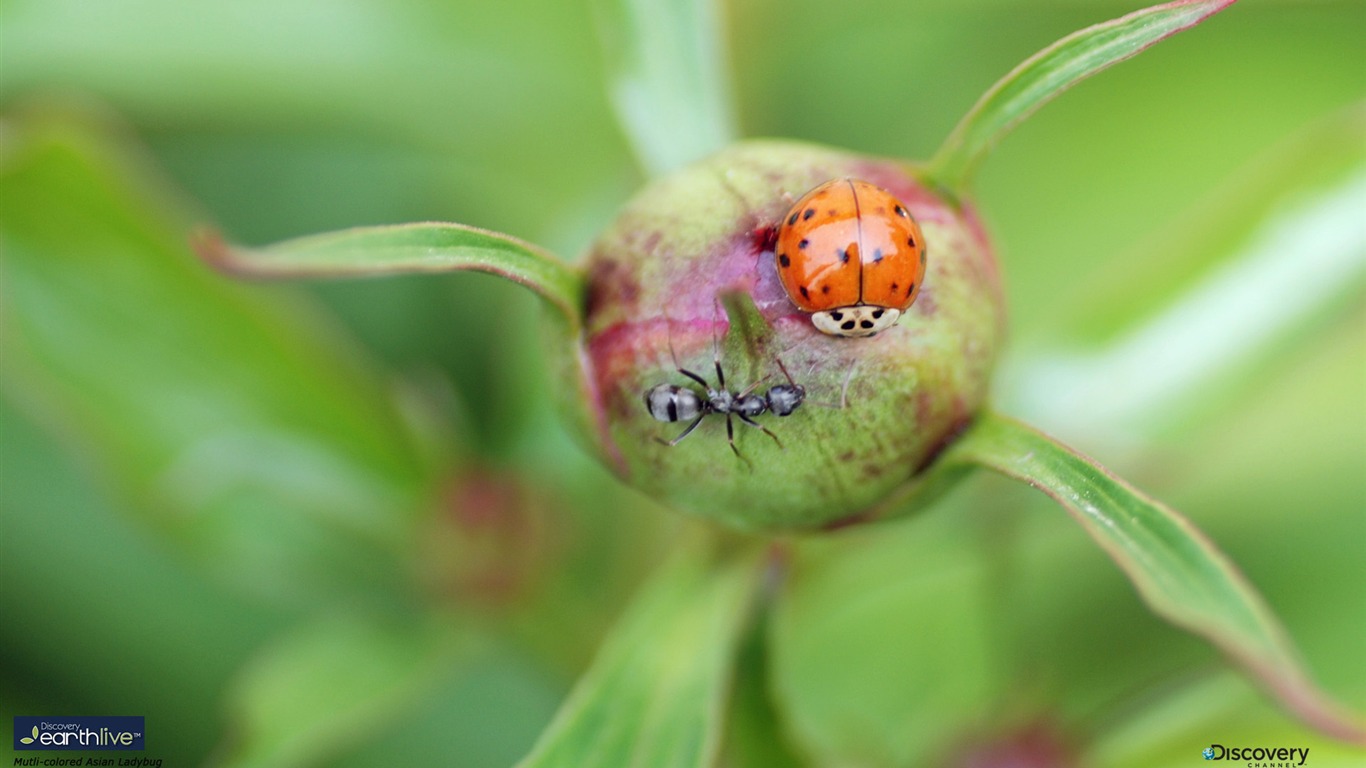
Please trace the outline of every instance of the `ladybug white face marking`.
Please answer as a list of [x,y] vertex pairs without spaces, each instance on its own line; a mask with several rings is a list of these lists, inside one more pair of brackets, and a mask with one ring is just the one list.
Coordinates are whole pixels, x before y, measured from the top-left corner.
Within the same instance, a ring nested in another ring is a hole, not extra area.
[[859,305],[812,313],[812,324],[821,332],[832,335],[848,337],[864,337],[871,336],[896,324],[902,312],[896,309],[866,305]]

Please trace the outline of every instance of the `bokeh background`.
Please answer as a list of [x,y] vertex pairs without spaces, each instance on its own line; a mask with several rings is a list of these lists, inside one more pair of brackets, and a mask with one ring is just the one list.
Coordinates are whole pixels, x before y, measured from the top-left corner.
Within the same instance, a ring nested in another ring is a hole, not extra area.
[[[184,243],[193,225],[212,222],[239,242],[258,243],[356,225],[447,219],[507,232],[574,258],[643,179],[609,105],[593,10],[585,2],[385,0],[8,0],[0,4],[0,248],[0,396],[0,714],[143,714],[149,754],[183,764],[359,765],[422,759],[461,767],[510,765],[530,747],[621,606],[686,523],[618,485],[572,444],[555,418],[532,296],[488,276],[463,275],[284,286],[236,286],[198,266]],[[1271,741],[1359,759],[1280,716],[1202,644],[1149,616],[1117,571],[1068,519],[1026,489],[981,477],[919,519],[798,545],[792,598],[773,623],[788,640],[773,661],[797,743],[816,759],[874,765],[923,764],[1025,732],[1100,766],[1187,764],[1209,742]],[[975,197],[1001,252],[1013,324],[1006,379],[1040,349],[1084,348],[1162,308],[1228,254],[1215,247],[1176,264],[1161,258],[1166,243],[1192,238],[1268,152],[1366,96],[1366,2],[1244,0],[1223,14],[1076,88],[1010,134],[980,172]],[[1286,623],[1323,687],[1360,710],[1366,707],[1366,317],[1358,284],[1188,410],[1192,415],[1135,440],[1096,424],[1065,436],[1201,525],[1240,565]],[[926,157],[985,88],[1025,57],[1068,32],[1136,8],[1136,2],[1008,0],[857,1],[739,0],[725,4],[736,107],[745,136],[791,136],[877,154]]]

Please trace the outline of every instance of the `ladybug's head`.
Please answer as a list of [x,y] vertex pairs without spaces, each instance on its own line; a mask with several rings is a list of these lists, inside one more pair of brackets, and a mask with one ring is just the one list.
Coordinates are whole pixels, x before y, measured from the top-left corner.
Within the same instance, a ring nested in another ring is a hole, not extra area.
[[843,337],[869,337],[895,325],[901,316],[901,310],[869,305],[858,305],[829,310],[814,312],[811,317],[813,325],[823,333]]

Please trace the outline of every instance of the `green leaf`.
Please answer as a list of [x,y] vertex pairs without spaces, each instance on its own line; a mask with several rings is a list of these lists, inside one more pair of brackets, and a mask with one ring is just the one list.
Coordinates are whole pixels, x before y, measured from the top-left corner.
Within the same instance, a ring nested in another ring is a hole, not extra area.
[[197,240],[197,250],[207,262],[231,274],[251,278],[354,277],[472,270],[494,274],[529,288],[565,317],[570,326],[577,329],[583,309],[584,279],[580,273],[541,248],[501,233],[450,223],[421,223],[359,228],[299,238],[255,249],[229,246],[213,233],[204,234]]
[[[383,765],[408,766],[418,765],[505,768],[514,765],[552,717],[564,691],[560,674],[547,674],[547,668],[559,669],[543,657],[530,653],[501,634],[495,641],[479,647],[476,654],[465,654],[443,669],[421,695],[418,703],[348,754],[322,763],[335,768],[372,768]],[[554,630],[542,622],[539,629],[554,636]]]
[[1174,424],[1189,429],[1200,404],[1229,403],[1231,388],[1264,378],[1248,373],[1257,363],[1280,364],[1280,350],[1304,338],[1327,317],[1338,317],[1366,283],[1366,230],[1359,224],[1366,199],[1366,157],[1360,137],[1366,132],[1366,105],[1359,104],[1314,125],[1243,170],[1214,197],[1167,226],[1116,263],[1102,281],[1088,281],[1081,307],[1062,323],[1088,335],[1092,350],[1055,348],[1033,350],[1008,376],[1010,411],[1073,438],[1102,430],[1131,439]]
[[[17,711],[58,711],[63,700],[54,691],[80,691],[85,701],[138,702],[139,714],[158,724],[155,749],[167,764],[202,765],[221,730],[221,688],[260,641],[279,629],[283,611],[246,599],[209,580],[164,540],[155,537],[90,482],[88,467],[72,459],[55,438],[0,397],[0,465],[5,485],[0,498],[0,614],[24,618],[0,628],[0,641],[6,649],[5,678],[29,693],[40,707],[21,706]],[[100,626],[100,655],[91,655],[87,636],[69,630],[74,626]],[[148,632],[150,617],[165,617],[175,625],[175,632]],[[102,599],[89,599],[91,585],[98,585]],[[13,673],[15,669],[27,670],[25,679]]]
[[722,553],[708,547],[689,546],[659,573],[633,602],[530,755],[519,764],[522,768],[570,767],[575,768],[646,766],[653,768],[713,765],[721,741],[723,712],[741,633],[748,619],[763,561],[753,552]]
[[227,694],[233,738],[222,761],[227,767],[317,765],[346,752],[366,740],[382,735],[398,717],[443,677],[470,645],[468,638],[451,637],[449,632],[432,626],[393,625],[371,618],[352,616],[321,621],[300,629],[269,647],[244,669]]
[[659,176],[688,164],[731,144],[737,136],[729,86],[722,19],[717,0],[598,0],[595,5],[608,66],[610,95],[620,123],[630,141],[641,166],[652,176]]
[[726,731],[719,764],[731,768],[799,768],[806,764],[793,744],[789,744],[782,730],[783,724],[774,699],[771,674],[772,661],[768,645],[769,629],[765,616],[760,616],[754,628],[748,633],[740,652],[730,699]]
[[381,373],[318,314],[284,293],[242,288],[203,268],[187,247],[188,214],[180,200],[157,182],[134,148],[88,116],[33,109],[7,122],[0,191],[5,202],[0,232],[5,257],[0,266],[0,383],[55,431],[137,512],[176,540],[196,563],[277,597],[312,599],[344,582],[367,589],[391,588],[407,578],[399,556],[409,544],[413,521],[428,508],[450,449],[419,440]]
[[[1089,738],[1081,764],[1098,768],[1144,768],[1190,764],[1192,752],[1214,743],[1230,746],[1261,746],[1309,749],[1304,766],[1360,766],[1362,753],[1359,747],[1334,742],[1284,716],[1231,671],[1181,682],[1152,691],[1124,712],[1124,717],[1111,719]],[[1284,764],[1299,765],[1298,755]],[[1257,766],[1259,762],[1243,760]]]
[[1116,19],[1086,28],[1065,37],[1027,59],[991,87],[957,125],[928,164],[928,174],[942,186],[961,191],[968,186],[977,165],[1002,137],[1041,106],[1082,80],[1110,66],[1135,56],[1161,40],[1195,25],[1232,4],[1235,0],[1178,0],[1140,10]]
[[1309,677],[1281,625],[1253,588],[1217,548],[1182,515],[1146,496],[1085,457],[1018,422],[986,413],[941,458],[939,464],[951,471],[970,465],[986,467],[1040,489],[1064,507],[1125,573],[1149,607],[1161,617],[1212,642],[1260,682],[1283,707],[1319,730],[1345,740],[1366,741],[1366,729],[1326,697]]
[[999,708],[1007,683],[993,645],[1000,633],[990,595],[988,566],[963,515],[924,515],[893,526],[857,526],[836,535],[804,538],[791,544],[784,581],[775,600],[769,630],[772,688],[776,706],[791,740],[817,766],[931,766],[983,717]]

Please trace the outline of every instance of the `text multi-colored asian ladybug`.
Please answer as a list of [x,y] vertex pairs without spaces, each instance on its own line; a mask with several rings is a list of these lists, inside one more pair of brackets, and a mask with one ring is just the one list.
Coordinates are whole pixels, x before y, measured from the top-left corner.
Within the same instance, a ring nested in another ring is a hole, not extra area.
[[906,207],[887,191],[861,180],[836,179],[817,186],[795,203],[778,228],[775,251],[778,275],[790,299],[803,311],[812,313],[812,324],[826,334],[850,337],[870,336],[894,325],[917,298],[925,272],[926,252],[922,232]]

